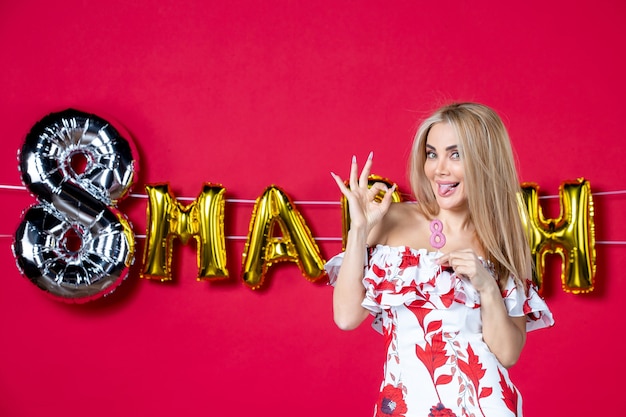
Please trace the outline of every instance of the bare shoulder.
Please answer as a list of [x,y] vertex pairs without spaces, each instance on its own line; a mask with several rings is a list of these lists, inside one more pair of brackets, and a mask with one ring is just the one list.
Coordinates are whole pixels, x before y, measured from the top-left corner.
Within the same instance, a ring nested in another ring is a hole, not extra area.
[[404,245],[407,238],[411,233],[419,230],[424,222],[424,217],[418,209],[417,204],[410,202],[395,202],[390,205],[389,209],[379,224],[370,234],[368,241],[369,245],[382,244],[395,245],[397,244]]
[[415,216],[420,213],[417,208],[417,204],[412,202],[395,202],[391,204],[389,209],[384,219],[389,222],[400,222],[407,221],[411,217]]

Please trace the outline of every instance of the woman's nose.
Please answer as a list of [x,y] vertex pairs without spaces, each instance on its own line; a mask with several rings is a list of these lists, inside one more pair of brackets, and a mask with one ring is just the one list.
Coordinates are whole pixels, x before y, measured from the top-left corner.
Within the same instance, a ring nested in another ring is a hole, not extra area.
[[447,162],[445,158],[440,158],[442,159],[438,159],[436,167],[436,173],[439,174],[445,174],[448,172],[447,167]]

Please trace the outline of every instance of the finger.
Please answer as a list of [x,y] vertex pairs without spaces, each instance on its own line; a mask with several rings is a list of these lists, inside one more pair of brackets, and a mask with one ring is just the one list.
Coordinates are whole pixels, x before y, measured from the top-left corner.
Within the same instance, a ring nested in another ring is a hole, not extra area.
[[469,278],[471,274],[467,267],[464,265],[460,265],[455,263],[455,265],[451,267],[453,268],[455,274],[459,276]]
[[358,186],[358,167],[356,157],[357,156],[353,155],[351,163],[350,174],[350,179],[349,181],[351,190],[352,189],[356,189]]
[[473,276],[480,272],[482,270],[484,270],[484,268],[480,262],[478,262],[474,259],[462,259],[457,262],[457,268],[462,268],[462,269],[466,275]]
[[387,195],[384,193],[387,193],[389,189],[387,185],[383,183],[379,182],[374,182],[369,189],[369,194],[375,196],[381,193],[385,195]]
[[398,185],[394,184],[389,188],[385,185],[386,191],[385,189],[385,194],[383,198],[383,202],[385,202],[385,200],[389,200],[389,204],[392,200],[393,194],[396,190],[397,186]]
[[396,184],[393,184],[391,188],[387,189],[383,198],[381,202],[381,205],[385,210],[388,209],[392,202],[393,193],[394,193],[396,188]]
[[369,173],[370,175],[371,168],[373,161],[373,152],[370,152],[367,159],[359,178],[359,185],[362,187],[367,187],[368,185]]
[[474,252],[470,249],[468,250],[457,250],[452,253],[451,254],[451,258],[452,257],[459,262],[464,262],[466,263],[473,262],[475,258]]
[[449,265],[449,260],[450,258],[449,254],[445,254],[435,260],[440,265]]
[[341,192],[345,195],[348,193],[349,193],[349,189],[346,186],[344,182],[338,175],[333,172],[330,173],[333,178],[338,186]]
[[457,272],[457,269],[462,266],[462,261],[458,256],[457,252],[453,252],[448,255],[448,265],[453,268],[454,271]]

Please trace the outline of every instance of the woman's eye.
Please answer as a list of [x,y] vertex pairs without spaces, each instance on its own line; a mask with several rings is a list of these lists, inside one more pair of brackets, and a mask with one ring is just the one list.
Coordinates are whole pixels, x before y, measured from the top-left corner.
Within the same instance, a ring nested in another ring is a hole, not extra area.
[[427,151],[426,156],[427,159],[435,159],[436,157],[436,153],[431,151]]
[[451,153],[451,158],[454,160],[459,160],[460,158],[460,153],[457,151],[455,151]]

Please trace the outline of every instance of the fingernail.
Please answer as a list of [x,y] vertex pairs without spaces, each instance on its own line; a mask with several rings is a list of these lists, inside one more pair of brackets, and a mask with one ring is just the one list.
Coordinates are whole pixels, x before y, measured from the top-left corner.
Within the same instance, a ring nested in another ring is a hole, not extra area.
[[356,157],[354,154],[352,157],[352,162],[355,163],[356,161]]
[[372,160],[373,158],[373,151],[372,151],[369,153],[368,160]]
[[331,173],[330,171],[331,176],[335,177],[337,175],[335,173],[331,171]]

